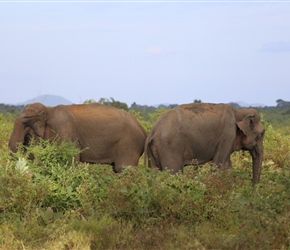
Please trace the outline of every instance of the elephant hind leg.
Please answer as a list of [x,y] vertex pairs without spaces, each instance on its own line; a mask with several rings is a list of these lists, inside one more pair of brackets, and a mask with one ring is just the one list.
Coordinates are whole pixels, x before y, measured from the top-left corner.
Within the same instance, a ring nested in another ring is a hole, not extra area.
[[148,143],[147,148],[147,153],[146,151],[148,158],[148,166],[150,166],[152,168],[156,168],[160,170],[162,170],[162,168],[158,151],[158,147],[155,146],[154,141],[152,138]]
[[[169,170],[171,174],[175,174],[181,170],[183,170],[184,164],[185,166],[182,156],[177,154],[173,151],[171,152],[170,150],[165,153],[166,154],[162,154],[161,153],[162,157],[160,157],[160,161],[161,169],[159,170]],[[172,153],[169,153],[170,152]]]
[[114,162],[114,164],[113,169],[115,173],[119,173],[122,172],[123,168],[124,167],[129,166],[136,167],[138,165],[139,159],[140,158],[139,154],[130,152],[130,153],[125,154],[117,158]]
[[150,163],[151,163],[151,168],[157,168],[162,171],[163,170],[168,170],[173,174],[177,173],[179,170],[183,169],[184,163],[182,157],[183,156],[176,152],[176,148],[171,146],[168,144],[172,144],[167,140],[163,141],[158,141],[160,140],[155,141],[151,139],[148,144],[148,148],[147,151]]

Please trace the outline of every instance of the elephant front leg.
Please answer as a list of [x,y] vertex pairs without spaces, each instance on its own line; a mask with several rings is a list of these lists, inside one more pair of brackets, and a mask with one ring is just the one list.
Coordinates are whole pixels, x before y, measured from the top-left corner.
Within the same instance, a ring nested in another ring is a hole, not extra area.
[[225,155],[222,153],[216,153],[214,157],[213,158],[212,163],[218,166],[219,169],[223,170],[227,170],[231,168],[232,166],[232,164],[230,158],[230,153],[228,153]]
[[232,164],[230,158],[227,162],[223,162],[218,164],[219,169],[223,170],[227,170],[231,168],[232,166]]
[[232,147],[233,143],[227,138],[227,140],[223,139],[225,140],[220,141],[216,149],[212,162],[218,166],[220,168],[218,169],[225,170],[229,169],[233,166],[232,165],[230,158],[232,151],[233,153],[233,149]]

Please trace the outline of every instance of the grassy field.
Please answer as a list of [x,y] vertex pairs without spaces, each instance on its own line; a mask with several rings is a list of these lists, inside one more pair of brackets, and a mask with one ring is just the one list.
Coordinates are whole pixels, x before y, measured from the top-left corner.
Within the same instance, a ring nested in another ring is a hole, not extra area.
[[[65,250],[80,249],[285,249],[290,249],[290,137],[277,130],[265,122],[266,131],[264,143],[264,160],[260,183],[253,188],[251,182],[252,172],[250,155],[246,152],[237,152],[232,155],[233,168],[228,171],[218,171],[209,164],[202,166],[188,166],[183,173],[172,176],[167,171],[161,172],[146,168],[142,165],[143,157],[137,168],[127,168],[122,174],[114,174],[111,167],[102,165],[76,164],[73,157],[77,152],[73,145],[65,142],[58,146],[43,141],[40,145],[31,146],[28,150],[36,156],[33,162],[20,153],[10,156],[7,145],[12,129],[14,117],[0,116],[0,249],[61,249]],[[145,123],[147,130],[151,124]]]

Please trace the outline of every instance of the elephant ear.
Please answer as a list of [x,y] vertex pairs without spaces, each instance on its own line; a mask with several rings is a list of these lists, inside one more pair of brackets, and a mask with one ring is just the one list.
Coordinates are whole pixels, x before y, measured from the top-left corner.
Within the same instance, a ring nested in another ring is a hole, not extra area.
[[236,123],[239,129],[247,136],[249,136],[251,131],[252,131],[255,125],[254,124],[254,119],[255,115],[253,114],[249,114],[251,115],[246,116],[243,120]]
[[22,119],[22,123],[31,127],[37,136],[44,138],[45,127],[46,121],[46,112],[43,110],[37,111],[36,113],[36,110],[27,110],[24,115]]

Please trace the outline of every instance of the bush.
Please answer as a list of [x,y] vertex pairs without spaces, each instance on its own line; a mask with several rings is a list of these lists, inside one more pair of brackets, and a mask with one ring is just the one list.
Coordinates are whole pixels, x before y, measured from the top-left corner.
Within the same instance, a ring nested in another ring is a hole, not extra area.
[[290,136],[282,135],[281,133],[277,132],[273,129],[273,126],[265,122],[264,124],[266,129],[266,135],[264,141],[264,162],[269,165],[275,165],[275,168],[283,168],[286,164],[286,166],[290,164]]
[[8,115],[10,116],[5,116],[0,113],[0,153],[1,151],[0,158],[0,164],[5,165],[7,162],[9,158],[9,151],[8,144],[11,132],[13,128],[13,124],[12,121],[14,118],[14,116]]
[[[3,133],[1,143],[2,147],[0,165],[0,249],[209,249],[288,249],[290,244],[290,183],[289,138],[282,135],[266,123],[265,145],[265,156],[260,183],[253,188],[251,183],[252,171],[251,156],[246,152],[239,151],[232,155],[233,168],[228,171],[218,171],[210,165],[185,167],[184,172],[172,176],[168,172],[145,168],[142,164],[137,167],[128,167],[120,174],[115,174],[110,166],[96,164],[92,165],[75,162],[74,158],[79,152],[72,143],[64,142],[60,143],[44,141],[27,148],[26,155],[20,151],[10,157],[7,147],[9,134],[12,129],[12,124],[2,118],[0,128]],[[34,154],[34,160],[29,160],[29,154]]]

